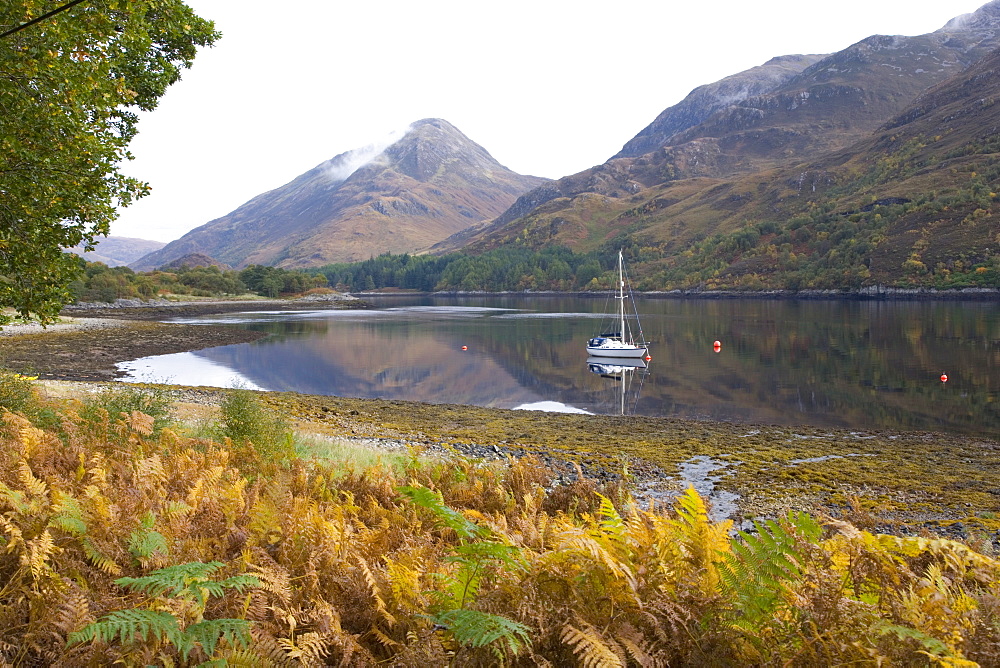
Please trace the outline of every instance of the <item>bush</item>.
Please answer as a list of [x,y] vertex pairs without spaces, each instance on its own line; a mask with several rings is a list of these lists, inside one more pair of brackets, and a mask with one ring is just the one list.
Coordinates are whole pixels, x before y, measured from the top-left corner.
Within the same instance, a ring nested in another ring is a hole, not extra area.
[[0,407],[14,413],[19,413],[29,418],[36,417],[40,409],[38,396],[35,390],[33,382],[36,378],[23,375],[10,370],[2,369],[0,373]]
[[262,459],[272,461],[284,461],[294,456],[293,436],[290,426],[284,419],[267,409],[253,391],[243,389],[232,390],[220,406],[222,421],[219,430],[219,436],[228,438],[236,445],[252,444]]
[[106,420],[113,424],[137,411],[153,418],[151,434],[156,435],[171,422],[169,415],[172,396],[168,391],[160,389],[134,387],[123,385],[104,390],[85,403],[80,416],[91,424],[104,422]]

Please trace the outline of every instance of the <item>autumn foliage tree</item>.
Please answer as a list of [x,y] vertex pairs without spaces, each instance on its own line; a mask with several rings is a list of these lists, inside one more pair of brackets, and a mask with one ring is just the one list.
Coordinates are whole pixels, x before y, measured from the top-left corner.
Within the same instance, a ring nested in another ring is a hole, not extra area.
[[[219,36],[212,22],[198,17],[181,0],[84,0],[76,4],[48,0],[10,0],[0,4],[0,146],[0,307],[14,309],[22,315],[35,314],[45,321],[51,320],[69,299],[67,285],[79,270],[79,263],[62,250],[107,234],[119,206],[126,206],[149,191],[147,184],[120,171],[129,158],[128,145],[137,132],[138,112],[152,110],[166,90],[193,61],[199,46],[211,45]],[[30,23],[68,4],[74,5],[34,23]]]

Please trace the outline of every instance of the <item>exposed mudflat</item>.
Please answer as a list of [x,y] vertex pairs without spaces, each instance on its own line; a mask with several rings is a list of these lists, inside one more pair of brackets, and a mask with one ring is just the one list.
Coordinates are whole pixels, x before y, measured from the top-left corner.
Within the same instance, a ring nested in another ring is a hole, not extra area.
[[[643,500],[668,500],[671,493],[692,483],[716,504],[716,517],[727,516],[737,521],[772,516],[790,508],[844,517],[865,528],[902,533],[924,532],[1000,544],[1000,440],[920,432],[866,432],[654,418],[581,415],[287,393],[263,393],[264,400],[304,431],[389,448],[408,446],[420,449],[449,450],[480,458],[535,456],[567,477],[579,471],[600,481],[628,477]],[[144,309],[108,309],[107,315],[88,310],[86,316],[46,330],[6,329],[0,337],[0,365],[49,380],[112,381],[117,373],[115,363],[149,355],[179,352],[254,340],[262,334],[236,328],[163,323],[150,320],[181,314],[171,306],[154,314]],[[226,391],[204,388],[171,387],[181,411],[212,410]],[[183,315],[248,309],[246,304],[209,304],[192,305]],[[64,391],[81,393],[93,388],[81,383],[57,383]]]
[[364,307],[364,302],[355,301],[277,300],[243,300],[164,303],[135,307],[70,307],[63,310],[61,322],[45,327],[35,324],[5,326],[0,333],[0,366],[42,378],[89,381],[112,380],[121,375],[115,363],[148,356],[190,351],[257,340],[266,334],[233,327],[158,322],[170,318],[233,312],[271,310],[293,310]]

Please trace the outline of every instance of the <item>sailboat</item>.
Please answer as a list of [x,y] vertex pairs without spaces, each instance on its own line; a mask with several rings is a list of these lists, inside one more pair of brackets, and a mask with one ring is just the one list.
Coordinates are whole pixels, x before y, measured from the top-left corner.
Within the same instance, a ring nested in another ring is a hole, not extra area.
[[[648,345],[644,342],[630,286],[626,297],[626,277],[623,260],[623,254],[620,249],[618,259],[618,295],[614,298],[618,299],[617,332],[610,332],[601,334],[590,339],[587,345],[587,354],[593,357],[612,358],[646,358],[648,351]],[[632,314],[638,334],[637,339],[633,334],[630,324],[626,317],[626,299],[631,300]]]

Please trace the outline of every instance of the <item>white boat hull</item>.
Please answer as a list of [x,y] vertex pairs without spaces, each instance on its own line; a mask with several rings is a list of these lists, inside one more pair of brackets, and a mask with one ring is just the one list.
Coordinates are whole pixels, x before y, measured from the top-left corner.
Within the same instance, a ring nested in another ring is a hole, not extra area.
[[590,356],[605,358],[644,358],[647,354],[648,348],[624,345],[587,346],[587,351]]

